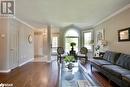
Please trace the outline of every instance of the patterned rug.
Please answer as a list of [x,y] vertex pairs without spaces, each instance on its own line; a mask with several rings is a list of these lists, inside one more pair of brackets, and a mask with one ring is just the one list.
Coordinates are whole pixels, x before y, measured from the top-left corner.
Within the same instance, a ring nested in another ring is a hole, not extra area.
[[78,87],[99,87],[101,86],[97,86],[97,85],[93,83],[88,80],[79,80],[77,81]]

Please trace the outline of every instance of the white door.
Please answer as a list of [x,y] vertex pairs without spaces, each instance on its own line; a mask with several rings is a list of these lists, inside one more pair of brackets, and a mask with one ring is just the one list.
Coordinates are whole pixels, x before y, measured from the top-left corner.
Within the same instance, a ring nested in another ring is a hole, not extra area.
[[[9,44],[8,42],[9,46],[9,65],[10,69],[12,69],[18,66],[18,61],[19,63],[18,58],[18,30],[15,28],[15,23],[13,22],[10,23],[9,34]],[[14,26],[10,26],[13,25],[14,25]]]

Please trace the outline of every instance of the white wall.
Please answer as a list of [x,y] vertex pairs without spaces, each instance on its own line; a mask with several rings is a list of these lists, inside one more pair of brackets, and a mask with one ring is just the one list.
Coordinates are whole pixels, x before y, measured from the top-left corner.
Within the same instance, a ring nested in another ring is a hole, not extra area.
[[130,41],[122,42],[118,42],[118,30],[123,29],[129,27],[130,27],[130,8],[129,8],[113,17],[106,21],[100,24],[95,27],[95,39],[96,41],[96,36],[97,32],[101,30],[102,29],[106,30],[105,31],[105,40],[108,41],[108,46],[104,47],[103,50],[110,50],[124,53],[129,54],[130,54]]
[[4,71],[8,70],[8,62],[7,49],[8,49],[7,46],[8,37],[7,33],[8,29],[8,19],[6,18],[0,18],[0,71]]
[[32,34],[32,38],[34,37],[33,32],[32,28],[31,28],[28,26],[12,18],[0,18],[0,72],[6,72],[13,68],[17,67],[19,65],[24,64],[22,63],[26,62],[31,59],[34,58],[34,50],[33,41],[31,42],[33,43],[29,44],[28,39],[28,35],[31,34]]
[[44,48],[43,51],[45,57],[45,61],[50,61],[51,59],[51,29],[48,25],[46,29],[44,29],[45,31],[43,41],[44,44],[43,47]]
[[[23,25],[19,26],[20,29],[19,30],[19,64],[21,64],[33,58],[34,58],[34,33],[32,29],[27,26]],[[32,39],[32,43],[29,43],[28,38],[28,37],[31,33]]]

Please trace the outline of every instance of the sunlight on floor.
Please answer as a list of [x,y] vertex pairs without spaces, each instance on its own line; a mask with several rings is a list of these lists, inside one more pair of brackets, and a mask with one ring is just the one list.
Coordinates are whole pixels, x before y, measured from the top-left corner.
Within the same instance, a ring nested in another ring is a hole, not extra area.
[[[45,57],[40,57],[34,58],[33,62],[49,62],[47,59],[46,55]],[[57,60],[55,59],[58,57],[54,56],[51,56],[51,61]]]

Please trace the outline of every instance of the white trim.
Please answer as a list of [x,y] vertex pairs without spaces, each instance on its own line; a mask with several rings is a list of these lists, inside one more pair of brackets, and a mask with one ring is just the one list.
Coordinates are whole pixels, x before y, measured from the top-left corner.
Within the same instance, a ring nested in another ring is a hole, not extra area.
[[19,67],[25,64],[34,60],[34,58],[30,59],[20,64],[19,63]]
[[56,61],[56,59],[51,60],[45,61],[48,63],[50,63]]
[[109,16],[100,21],[96,24],[95,23],[94,27],[106,21],[116,15],[124,11],[129,8],[130,8],[130,4],[129,4],[124,7],[118,10]]
[[[81,35],[82,39],[83,42],[82,43],[83,48],[84,46],[84,33],[92,32],[91,33],[91,40],[94,40],[94,33],[93,29],[87,29],[89,30],[85,30],[81,31],[82,37]],[[88,52],[93,52],[94,50],[93,45],[91,45],[91,49],[88,49]]]
[[35,28],[26,22],[20,19],[15,16],[15,19],[20,22],[24,24],[33,29],[35,29]]
[[0,16],[0,19],[15,19],[21,23],[24,24],[33,29],[37,29],[26,22],[20,19],[15,16],[11,16],[10,18],[10,16],[6,17],[7,16],[3,17],[5,16]]
[[14,16],[0,16],[0,19],[14,19],[16,17]]
[[8,73],[12,70],[10,69],[6,70],[0,70],[0,73]]
[[44,61],[47,63],[51,63],[53,61],[49,60],[51,61]]

